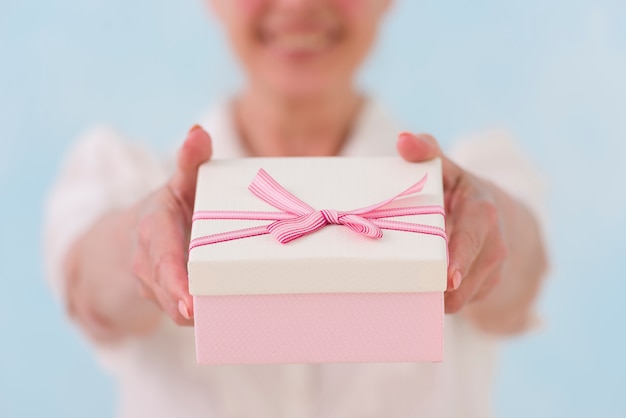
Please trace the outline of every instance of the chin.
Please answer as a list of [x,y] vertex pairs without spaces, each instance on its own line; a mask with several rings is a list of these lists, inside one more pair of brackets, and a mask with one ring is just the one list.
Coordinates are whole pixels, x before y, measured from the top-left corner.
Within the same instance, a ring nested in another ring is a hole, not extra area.
[[267,83],[274,92],[283,97],[295,100],[313,99],[317,97],[323,96],[334,93],[341,89],[340,84],[328,79],[328,77],[320,77],[319,73],[312,74],[310,73],[279,73],[277,72]]
[[311,84],[304,82],[300,82],[282,86],[278,91],[281,96],[294,100],[308,100],[317,98],[321,96],[325,96],[330,89],[326,88],[322,85]]

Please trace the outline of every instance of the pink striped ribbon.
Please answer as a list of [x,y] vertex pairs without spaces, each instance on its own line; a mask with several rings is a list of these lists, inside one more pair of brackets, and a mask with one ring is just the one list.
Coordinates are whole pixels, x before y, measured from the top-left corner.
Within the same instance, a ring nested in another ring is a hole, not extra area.
[[367,207],[348,211],[326,210],[316,210],[286,190],[264,170],[261,168],[248,188],[256,196],[282,212],[242,211],[198,211],[193,214],[193,222],[200,220],[260,220],[275,221],[271,224],[203,236],[191,240],[189,250],[201,246],[266,234],[270,234],[280,242],[284,244],[320,229],[329,224],[343,225],[360,234],[372,238],[382,238],[382,229],[403,231],[441,236],[447,243],[447,236],[444,229],[436,226],[389,220],[384,218],[416,215],[437,214],[445,216],[444,208],[436,205],[389,208],[382,208],[399,198],[418,193],[422,190],[427,180],[427,175],[406,190],[389,199]]

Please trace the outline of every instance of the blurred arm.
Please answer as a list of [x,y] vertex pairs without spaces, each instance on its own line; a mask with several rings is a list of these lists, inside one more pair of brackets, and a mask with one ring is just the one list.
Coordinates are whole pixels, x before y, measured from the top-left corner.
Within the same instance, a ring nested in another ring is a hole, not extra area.
[[99,341],[112,340],[124,333],[146,332],[154,326],[159,317],[159,310],[149,301],[142,299],[137,291],[137,281],[131,277],[130,258],[131,251],[129,238],[136,216],[131,206],[165,181],[168,172],[159,161],[146,150],[130,145],[111,130],[99,129],[91,132],[78,142],[66,160],[60,175],[48,198],[45,216],[45,242],[44,253],[48,277],[54,290],[66,306],[70,315],[75,318],[90,337]]

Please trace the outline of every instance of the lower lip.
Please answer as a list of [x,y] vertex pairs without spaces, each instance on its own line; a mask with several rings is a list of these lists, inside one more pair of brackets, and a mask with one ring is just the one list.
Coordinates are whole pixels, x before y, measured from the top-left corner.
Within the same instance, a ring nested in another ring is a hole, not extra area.
[[275,41],[266,39],[261,41],[273,53],[286,58],[297,59],[302,59],[318,57],[326,53],[331,50],[335,43],[335,39],[326,39],[318,45],[312,48],[285,45]]
[[294,48],[284,47],[279,45],[273,44],[268,45],[268,48],[274,53],[283,57],[290,59],[309,59],[321,56],[328,52],[331,49],[332,45],[331,43],[326,43],[323,47],[315,48]]

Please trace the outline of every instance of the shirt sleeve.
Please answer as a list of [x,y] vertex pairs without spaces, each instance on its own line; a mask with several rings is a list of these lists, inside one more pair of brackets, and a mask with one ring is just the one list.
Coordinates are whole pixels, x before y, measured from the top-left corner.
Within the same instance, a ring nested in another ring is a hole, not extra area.
[[43,252],[46,275],[54,292],[60,299],[65,299],[65,282],[63,266],[67,251],[75,240],[83,234],[101,217],[109,211],[131,205],[165,182],[168,174],[167,166],[147,148],[131,143],[109,128],[100,127],[93,129],[79,139],[67,155],[57,178],[46,199],[44,210]]

